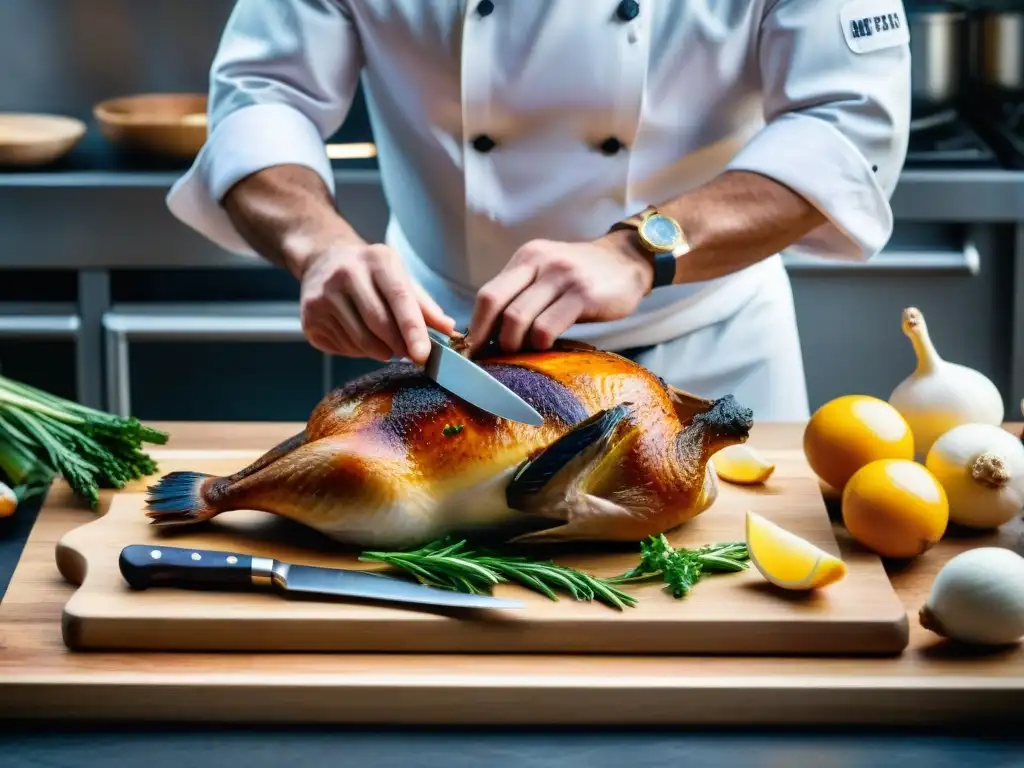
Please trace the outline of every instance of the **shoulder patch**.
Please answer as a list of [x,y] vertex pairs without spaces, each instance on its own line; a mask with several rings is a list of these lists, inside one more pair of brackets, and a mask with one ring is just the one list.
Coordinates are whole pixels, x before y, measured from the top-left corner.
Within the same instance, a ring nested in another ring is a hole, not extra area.
[[854,53],[862,54],[902,45],[909,43],[909,28],[902,2],[898,0],[851,0],[840,8],[840,22],[847,45]]

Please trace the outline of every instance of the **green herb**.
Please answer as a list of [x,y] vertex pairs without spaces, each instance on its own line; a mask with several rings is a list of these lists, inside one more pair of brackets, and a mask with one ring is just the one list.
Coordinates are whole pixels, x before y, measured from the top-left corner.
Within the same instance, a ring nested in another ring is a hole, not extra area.
[[0,376],[0,469],[13,482],[20,499],[44,492],[53,476],[61,473],[75,493],[95,509],[98,505],[100,488],[123,488],[127,483],[154,473],[158,466],[142,449],[143,443],[166,444],[167,433],[142,425],[136,418],[124,418],[90,408]]
[[462,432],[465,426],[461,425],[454,425],[446,424],[443,429],[443,433],[445,437],[456,435]]
[[548,561],[532,561],[525,558],[501,556],[495,553],[468,549],[466,541],[454,541],[446,538],[412,551],[392,552],[364,552],[360,559],[367,562],[378,562],[406,571],[421,583],[431,586],[476,594],[488,594],[495,585],[506,582],[516,582],[554,600],[558,599],[557,592],[562,591],[581,601],[597,600],[618,609],[635,606],[636,599],[600,578]]
[[673,548],[664,535],[649,538],[641,546],[641,559],[636,567],[618,576],[606,579],[608,584],[622,584],[643,582],[661,578],[668,585],[674,597],[684,598],[705,574],[745,571],[749,564],[749,554],[744,542],[738,542],[707,545],[694,550]]
[[359,559],[365,562],[378,562],[406,572],[425,585],[475,594],[488,594],[497,583],[516,582],[557,601],[557,591],[567,592],[576,600],[597,600],[619,609],[636,606],[637,599],[621,590],[615,585],[645,582],[660,579],[666,582],[676,598],[683,598],[705,574],[743,571],[748,567],[749,554],[743,542],[708,545],[694,550],[673,548],[662,534],[641,543],[641,559],[636,567],[618,576],[601,578],[548,561],[532,561],[522,557],[503,556],[492,552],[470,550],[464,540],[441,539],[415,550],[391,552],[364,552]]

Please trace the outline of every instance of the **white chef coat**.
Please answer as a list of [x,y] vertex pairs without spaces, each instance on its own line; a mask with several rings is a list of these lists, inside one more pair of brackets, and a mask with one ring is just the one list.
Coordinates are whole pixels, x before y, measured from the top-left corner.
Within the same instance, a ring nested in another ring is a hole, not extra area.
[[[906,18],[901,0],[331,0],[238,0],[228,23],[211,71],[208,143],[167,197],[174,215],[229,251],[252,254],[217,202],[235,182],[264,167],[292,162],[314,169],[333,192],[336,186],[323,144],[342,125],[361,76],[391,215],[386,237],[424,287],[461,326],[468,322],[476,290],[501,270],[515,250],[530,239],[588,240],[604,234],[611,224],[645,207],[680,195],[729,168],[771,176],[804,196],[821,209],[829,221],[793,246],[793,251],[828,258],[868,260],[886,244],[893,226],[889,201],[907,152],[910,100],[910,58]],[[782,261],[777,256],[718,280],[658,288],[625,320],[575,325],[566,335],[612,349],[658,344],[727,320],[759,293],[779,284]]]

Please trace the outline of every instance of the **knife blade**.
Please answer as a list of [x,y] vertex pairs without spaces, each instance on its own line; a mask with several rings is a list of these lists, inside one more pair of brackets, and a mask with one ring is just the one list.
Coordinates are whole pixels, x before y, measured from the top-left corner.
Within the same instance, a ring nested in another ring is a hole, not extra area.
[[273,588],[281,593],[349,597],[427,605],[474,608],[522,608],[523,604],[517,601],[440,589],[371,572],[296,564],[234,552],[193,549],[155,545],[134,544],[124,547],[119,558],[119,569],[131,589],[143,590],[156,586],[188,588],[227,589],[256,586]]
[[432,328],[428,328],[431,344],[431,351],[425,366],[426,375],[446,390],[477,407],[499,417],[534,426],[543,425],[543,417],[522,398],[491,375],[483,368],[451,348],[450,338]]

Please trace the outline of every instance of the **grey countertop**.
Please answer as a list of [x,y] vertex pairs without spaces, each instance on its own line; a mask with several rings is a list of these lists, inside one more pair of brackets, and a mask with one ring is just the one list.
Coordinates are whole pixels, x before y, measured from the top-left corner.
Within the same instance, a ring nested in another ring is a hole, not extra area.
[[828,733],[808,734],[784,732],[762,733],[570,732],[517,732],[383,731],[374,733],[315,729],[261,730],[101,729],[71,731],[43,729],[0,733],[0,763],[7,768],[80,768],[130,766],[153,768],[224,768],[234,763],[249,768],[280,768],[284,766],[367,766],[381,768],[417,766],[551,768],[570,765],[579,768],[666,768],[670,766],[731,766],[789,768],[828,766],[832,768],[905,768],[912,765],[933,768],[997,768],[1022,765],[1024,749],[1019,741],[898,734],[873,735]]

